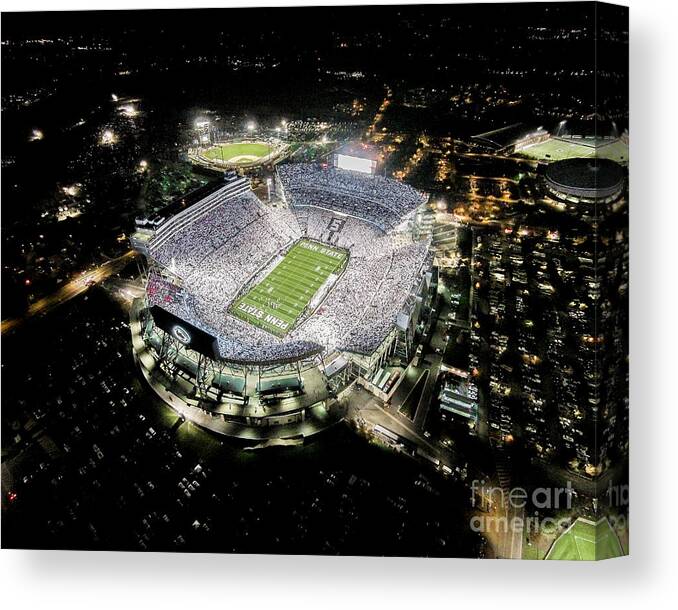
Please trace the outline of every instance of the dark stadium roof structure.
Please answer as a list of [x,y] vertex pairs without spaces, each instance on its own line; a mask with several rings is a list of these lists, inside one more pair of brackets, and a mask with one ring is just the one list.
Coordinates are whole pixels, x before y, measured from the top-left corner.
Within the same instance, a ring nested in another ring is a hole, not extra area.
[[499,150],[505,148],[526,137],[531,134],[544,131],[542,127],[531,125],[524,123],[516,123],[497,129],[472,136],[472,140],[489,147]]
[[614,161],[601,158],[573,158],[552,163],[546,168],[545,175],[546,182],[553,190],[568,196],[597,199],[604,199],[612,196],[622,189],[624,178],[624,172],[622,167]]

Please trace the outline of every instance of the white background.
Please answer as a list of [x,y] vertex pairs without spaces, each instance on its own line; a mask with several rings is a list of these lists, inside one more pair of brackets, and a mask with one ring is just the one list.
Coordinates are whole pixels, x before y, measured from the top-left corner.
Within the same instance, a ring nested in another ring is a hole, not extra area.
[[[410,610],[439,607],[489,608],[573,608],[597,605],[601,607],[665,608],[677,599],[676,570],[678,515],[676,510],[677,382],[676,342],[677,222],[678,193],[677,132],[678,17],[674,0],[631,0],[631,51],[631,128],[632,380],[631,558],[597,563],[575,563],[398,559],[6,551],[0,552],[1,598],[5,608],[187,608],[225,607],[318,608],[404,607]],[[33,2],[0,1],[3,10],[87,9],[95,6],[87,1]],[[105,8],[188,7],[191,2],[147,1],[135,2],[104,2]],[[202,2],[194,6],[216,6],[224,3]]]

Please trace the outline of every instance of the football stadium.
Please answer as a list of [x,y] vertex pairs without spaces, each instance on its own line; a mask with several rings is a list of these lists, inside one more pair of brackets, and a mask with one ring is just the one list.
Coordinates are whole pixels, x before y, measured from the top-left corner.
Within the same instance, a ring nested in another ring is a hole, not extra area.
[[518,151],[524,156],[538,160],[547,161],[556,161],[574,158],[585,158],[594,157],[612,160],[622,164],[628,164],[629,146],[621,140],[615,140],[607,142],[587,141],[583,139],[570,139],[552,138],[544,141],[526,146]]
[[246,178],[227,172],[222,180],[153,217],[137,219],[137,230],[130,242],[147,261],[145,298],[136,300],[132,309],[133,352],[143,374],[158,396],[189,420],[216,432],[245,439],[304,438],[332,424],[331,407],[336,394],[352,382],[362,380],[367,387],[379,378],[375,392],[389,390],[398,376],[386,367],[392,359],[410,359],[422,329],[421,321],[429,312],[436,287],[429,236],[417,230],[417,212],[427,203],[427,196],[406,184],[365,171],[342,169],[336,162],[333,166],[305,163],[279,165],[272,175],[275,204],[258,200]]
[[538,126],[518,123],[473,136],[470,140],[472,145],[493,154],[506,155],[515,155],[543,163],[547,163],[577,158],[595,158],[611,160],[623,165],[628,165],[629,157],[629,143],[628,132],[620,133],[615,123],[596,116],[591,116],[581,120],[563,119],[550,131],[545,130],[543,126]]
[[579,517],[567,530],[556,539],[546,555],[545,560],[581,560],[590,561],[614,558],[624,555],[621,545],[618,538],[607,519],[601,519],[596,522]]

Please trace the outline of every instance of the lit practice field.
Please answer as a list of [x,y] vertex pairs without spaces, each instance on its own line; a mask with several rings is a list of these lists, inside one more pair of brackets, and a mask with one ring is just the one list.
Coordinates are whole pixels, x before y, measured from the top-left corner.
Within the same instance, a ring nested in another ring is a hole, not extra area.
[[545,559],[552,560],[585,560],[589,561],[606,559],[618,557],[624,554],[618,538],[607,519],[602,519],[596,523],[579,518],[575,523],[554,542]]
[[628,163],[629,147],[620,140],[600,144],[596,147],[575,141],[567,141],[553,138],[543,142],[531,145],[517,152],[531,158],[542,160],[556,161],[573,158],[583,158],[594,157],[610,159],[623,164]]
[[272,147],[265,143],[245,142],[243,143],[229,143],[214,146],[202,152],[203,156],[212,160],[223,161],[227,163],[250,162],[268,156],[272,151]]
[[339,270],[345,262],[347,255],[346,251],[309,240],[300,240],[262,281],[243,296],[235,300],[230,309],[232,314],[279,337],[285,336],[293,327],[315,295],[331,275]]

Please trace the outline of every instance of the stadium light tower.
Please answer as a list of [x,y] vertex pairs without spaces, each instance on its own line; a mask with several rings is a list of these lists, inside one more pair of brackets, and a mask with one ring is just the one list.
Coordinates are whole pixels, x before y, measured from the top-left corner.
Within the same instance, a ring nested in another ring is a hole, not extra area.
[[211,143],[211,137],[210,120],[202,118],[198,118],[195,122],[195,130],[197,134],[197,139],[199,147],[200,145]]
[[250,134],[255,130],[256,126],[254,122],[253,121],[249,121],[246,126],[247,129]]

